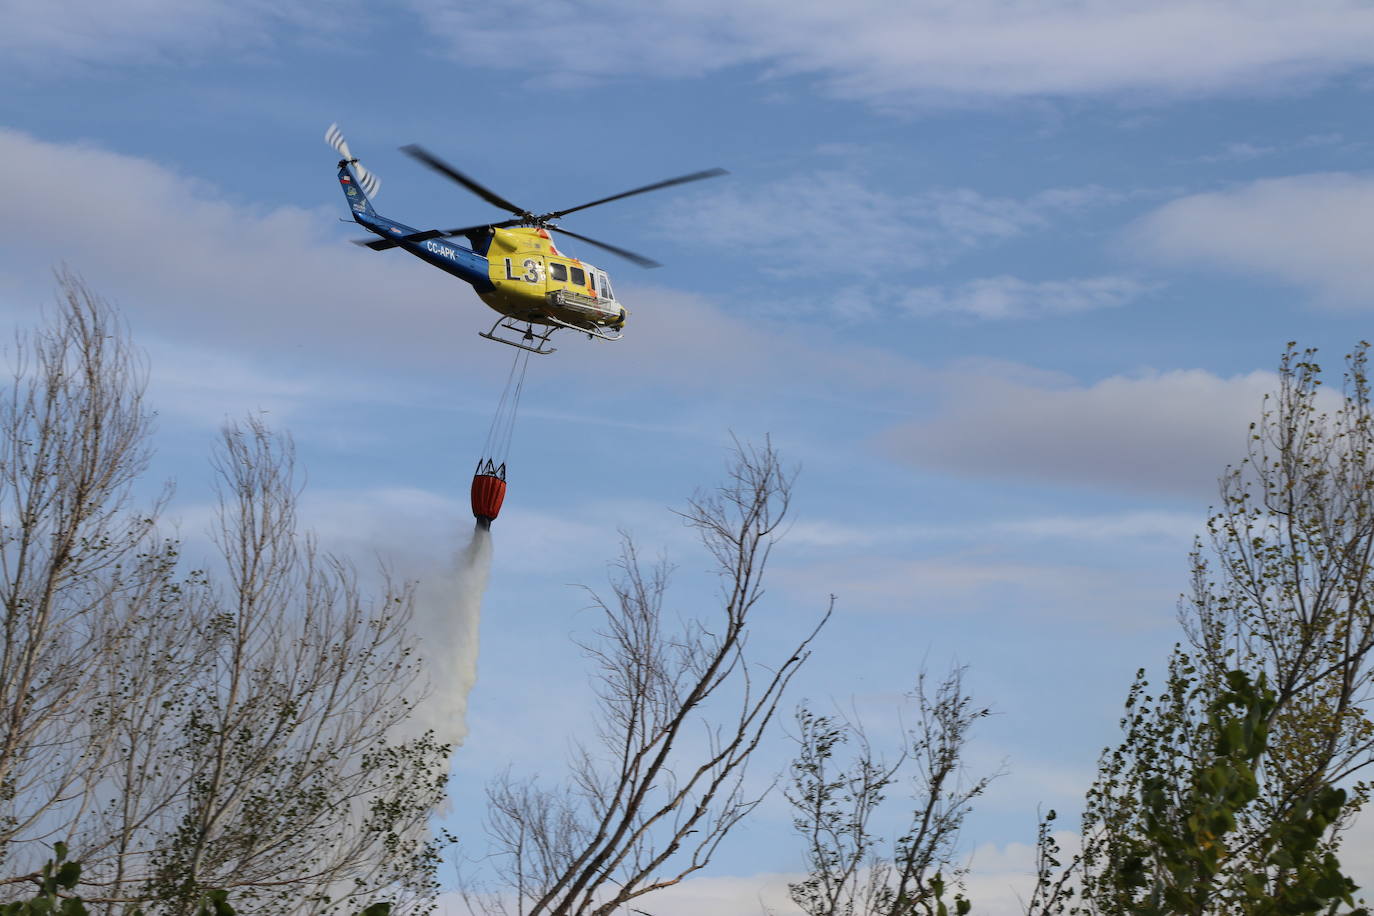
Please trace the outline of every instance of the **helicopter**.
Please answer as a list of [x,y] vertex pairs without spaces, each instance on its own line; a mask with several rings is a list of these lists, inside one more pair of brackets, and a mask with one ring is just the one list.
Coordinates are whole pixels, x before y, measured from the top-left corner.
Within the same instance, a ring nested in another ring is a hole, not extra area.
[[[565,209],[536,214],[505,199],[416,144],[402,147],[402,151],[493,205],[512,214],[510,219],[451,229],[420,230],[379,215],[372,203],[381,182],[352,155],[336,123],[329,128],[324,138],[340,155],[337,177],[351,209],[353,220],[381,238],[354,242],[377,251],[399,248],[469,283],[482,301],[500,315],[490,329],[479,336],[541,355],[556,351],[549,343],[553,332],[566,329],[604,340],[621,340],[628,312],[615,295],[607,272],[558,250],[550,233],[560,233],[603,249],[645,268],[661,266],[643,255],[565,229],[554,222],[569,214],[643,193],[727,174],[723,169],[715,168],[675,177]],[[447,240],[462,237],[468,246]],[[500,331],[513,332],[514,336],[501,336]]]

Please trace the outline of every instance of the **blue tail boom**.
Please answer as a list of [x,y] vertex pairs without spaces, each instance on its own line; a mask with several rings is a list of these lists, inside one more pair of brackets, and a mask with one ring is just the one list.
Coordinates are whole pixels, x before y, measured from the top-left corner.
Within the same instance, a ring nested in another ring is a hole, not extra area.
[[349,162],[345,160],[340,162],[338,174],[339,181],[355,218],[359,222],[365,222],[360,217],[375,219],[378,215],[374,209],[362,185]]

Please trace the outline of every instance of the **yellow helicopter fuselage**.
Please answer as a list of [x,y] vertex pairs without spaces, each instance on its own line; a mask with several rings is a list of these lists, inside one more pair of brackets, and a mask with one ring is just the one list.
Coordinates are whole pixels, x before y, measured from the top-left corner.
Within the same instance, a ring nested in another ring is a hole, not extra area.
[[628,313],[616,300],[606,271],[558,251],[546,229],[532,227],[492,228],[486,252],[491,290],[479,292],[480,298],[490,307],[515,320],[583,330],[598,336],[609,336],[606,332],[620,332]]

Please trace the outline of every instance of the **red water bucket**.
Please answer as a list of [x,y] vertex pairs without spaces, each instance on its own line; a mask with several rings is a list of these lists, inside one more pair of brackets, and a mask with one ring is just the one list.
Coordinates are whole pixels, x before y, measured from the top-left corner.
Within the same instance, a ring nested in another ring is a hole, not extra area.
[[477,521],[487,527],[499,514],[506,491],[506,481],[500,477],[490,474],[479,473],[474,476],[471,488],[471,502],[473,514]]

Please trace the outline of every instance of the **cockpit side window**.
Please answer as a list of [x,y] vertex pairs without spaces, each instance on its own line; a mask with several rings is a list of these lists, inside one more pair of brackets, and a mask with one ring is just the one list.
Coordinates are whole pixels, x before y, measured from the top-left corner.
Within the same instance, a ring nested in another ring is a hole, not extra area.
[[567,281],[567,269],[566,265],[550,260],[549,265],[551,279],[558,281]]
[[614,295],[607,274],[601,273],[599,276],[599,287],[604,298],[614,300]]

